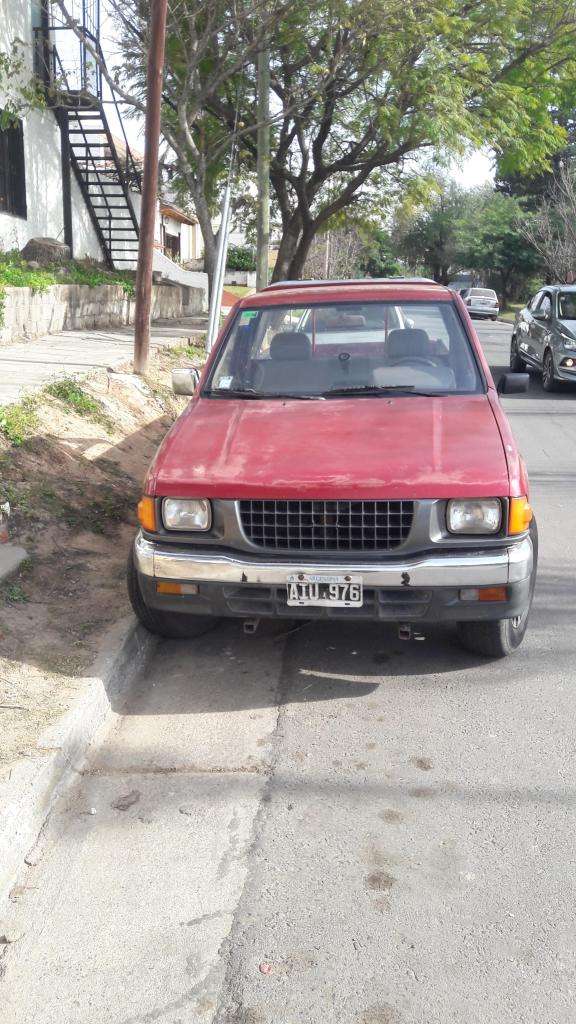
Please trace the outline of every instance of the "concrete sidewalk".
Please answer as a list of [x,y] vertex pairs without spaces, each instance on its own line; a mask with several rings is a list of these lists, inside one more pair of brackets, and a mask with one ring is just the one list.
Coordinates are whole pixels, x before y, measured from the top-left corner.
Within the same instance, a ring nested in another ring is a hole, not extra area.
[[[32,341],[0,346],[0,406],[16,402],[26,394],[36,391],[55,378],[84,373],[108,367],[116,368],[131,359],[133,350],[133,326],[85,331],[69,331],[43,337]],[[158,321],[151,326],[151,350],[167,346],[185,345],[189,341],[201,341],[205,338],[207,317],[197,316],[178,320]]]

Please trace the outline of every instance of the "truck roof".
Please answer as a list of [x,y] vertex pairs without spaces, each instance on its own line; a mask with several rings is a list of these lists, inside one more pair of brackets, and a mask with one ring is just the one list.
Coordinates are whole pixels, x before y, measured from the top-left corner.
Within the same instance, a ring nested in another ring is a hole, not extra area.
[[427,299],[454,302],[454,294],[448,288],[428,279],[418,278],[387,278],[383,279],[363,279],[323,281],[289,281],[275,283],[256,293],[242,298],[239,304],[241,308],[249,308],[278,305],[291,305],[302,300],[306,304],[319,303],[376,301],[379,299],[389,301],[422,301]]

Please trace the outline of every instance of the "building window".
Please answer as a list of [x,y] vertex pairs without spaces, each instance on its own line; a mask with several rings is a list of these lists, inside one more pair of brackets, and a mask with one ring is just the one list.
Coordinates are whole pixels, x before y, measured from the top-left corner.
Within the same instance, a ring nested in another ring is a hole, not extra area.
[[23,132],[22,122],[18,121],[16,124],[6,129],[0,129],[0,213],[8,213],[25,218],[27,214]]

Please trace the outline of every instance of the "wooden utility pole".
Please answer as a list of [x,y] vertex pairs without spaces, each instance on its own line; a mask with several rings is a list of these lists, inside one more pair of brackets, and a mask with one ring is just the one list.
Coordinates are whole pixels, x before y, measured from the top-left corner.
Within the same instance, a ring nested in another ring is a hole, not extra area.
[[158,184],[159,143],[161,116],[162,85],[167,11],[167,0],[151,0],[150,38],[147,68],[147,92],[145,126],[145,144],[136,290],[134,354],[134,373],[145,374],[148,365],[150,338],[150,321],[154,238]]
[[258,290],[267,287],[269,272],[270,206],[270,132],[269,113],[270,73],[270,51],[264,50],[258,54],[257,69],[257,119],[258,123],[257,140],[257,255],[256,286]]

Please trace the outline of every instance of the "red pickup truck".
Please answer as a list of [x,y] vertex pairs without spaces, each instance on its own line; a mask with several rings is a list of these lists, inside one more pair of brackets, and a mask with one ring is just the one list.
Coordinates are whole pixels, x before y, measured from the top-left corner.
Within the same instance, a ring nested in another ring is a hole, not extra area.
[[[436,283],[418,279],[278,283],[240,301],[231,312],[201,376],[191,368],[175,371],[174,389],[193,398],[164,440],[148,472],[139,511],[140,526],[128,567],[129,595],[138,618],[153,633],[174,637],[194,635],[214,616],[240,616],[251,629],[261,617],[356,619],[397,622],[404,637],[418,624],[453,621],[466,648],[493,658],[506,655],[520,644],[526,629],[536,575],[537,531],[528,499],[528,479],[477,337],[461,297]],[[505,374],[497,390],[506,393],[525,391],[527,374]]]

